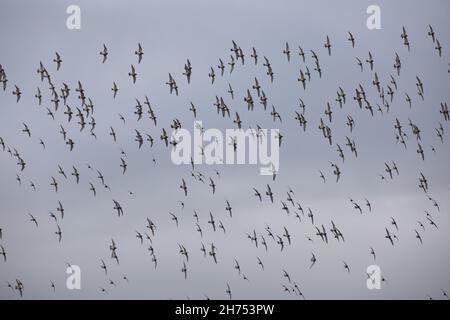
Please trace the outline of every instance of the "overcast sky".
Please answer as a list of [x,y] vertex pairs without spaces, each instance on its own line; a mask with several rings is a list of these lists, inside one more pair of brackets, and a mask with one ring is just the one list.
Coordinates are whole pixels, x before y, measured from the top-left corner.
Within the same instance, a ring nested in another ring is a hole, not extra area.
[[[0,150],[0,220],[7,263],[0,262],[0,298],[11,299],[19,296],[6,286],[19,278],[25,286],[24,298],[53,299],[103,298],[172,299],[226,299],[226,283],[230,284],[234,299],[295,299],[300,297],[283,292],[282,284],[289,285],[282,272],[284,268],[299,286],[307,299],[398,299],[442,298],[441,288],[450,291],[449,213],[450,153],[447,135],[450,129],[440,112],[440,102],[449,101],[449,1],[377,1],[381,9],[381,30],[368,30],[366,9],[374,1],[76,1],[4,1],[0,2],[0,62],[9,80],[5,93],[0,89],[0,135],[8,148],[16,148],[28,165],[21,173],[15,158]],[[190,166],[175,166],[170,159],[170,150],[159,139],[163,127],[170,134],[172,119],[179,118],[183,127],[193,131],[193,116],[189,109],[191,100],[198,108],[197,120],[202,120],[205,128],[234,129],[233,119],[219,117],[213,104],[216,96],[223,96],[233,115],[238,111],[245,127],[278,128],[283,135],[277,179],[259,174],[259,165],[199,166],[195,169],[216,181],[217,191],[191,177]],[[41,82],[37,70],[42,60],[59,92],[63,82],[72,88],[68,103],[74,110],[81,105],[75,89],[79,80],[94,104],[97,140],[90,136],[88,127],[80,133],[76,117],[69,124],[61,102],[54,122],[45,108],[54,109],[47,82]],[[296,220],[293,207],[289,216],[282,210],[280,201],[286,202],[288,188],[293,189],[295,201],[314,212],[316,225],[330,229],[332,219],[344,235],[346,241],[323,243],[306,215]],[[391,73],[399,85],[388,113],[381,115],[376,106],[382,102],[372,82],[375,70],[386,93]],[[146,216],[158,226],[152,244],[159,264],[155,271],[146,241],[142,246],[134,231],[146,232]],[[387,282],[380,291],[366,289],[366,267],[373,264],[379,265]],[[66,263],[81,266],[82,290],[66,290]],[[158,119],[156,128],[146,114],[139,123],[135,114],[136,98],[143,102],[147,94]],[[372,116],[352,99],[358,83],[363,85],[376,114]],[[81,7],[81,30],[68,30],[66,8],[73,3]],[[280,237],[287,226],[293,242],[281,252],[278,245],[266,235],[266,224]],[[233,39],[241,46],[246,58],[245,65],[238,61],[232,74],[228,71]],[[59,200],[64,204],[65,218],[57,220],[63,232],[62,244],[58,242],[55,223],[49,216],[49,210],[55,213]],[[306,105],[307,132],[303,132],[294,118],[301,97]],[[268,112],[263,110],[252,87],[256,76],[268,97]],[[397,117],[408,135],[407,149],[396,143],[394,124]],[[439,203],[440,213],[418,186],[420,171],[428,178],[430,196]],[[417,142],[408,125],[409,119],[420,128],[425,161],[417,153]],[[254,232],[267,238],[269,250],[253,245],[244,234]],[[153,135],[155,143],[152,149],[147,141],[139,151],[134,130]],[[304,91],[297,80],[298,73],[308,65],[313,77]],[[189,250],[188,276],[186,281],[181,271],[184,259],[179,253],[178,242]],[[427,32],[431,23],[444,50],[440,59]],[[218,265],[200,251],[202,241],[208,250],[212,241],[217,248]],[[318,128],[321,117],[333,131],[332,148]],[[389,180],[383,163],[396,161],[401,175]],[[170,95],[166,83],[169,71],[178,83],[180,95]],[[61,123],[76,144],[72,153],[59,133]],[[226,227],[226,234],[208,224],[210,210]],[[335,99],[339,85],[347,92],[347,103],[340,109]],[[272,84],[262,64],[264,55],[269,59],[276,76]],[[243,99],[249,88],[255,100],[255,111],[249,112]],[[193,73],[190,85],[182,74],[187,58],[192,62]],[[111,237],[117,242],[120,265],[110,258]],[[120,166],[121,148],[127,153],[128,172],[123,176]],[[323,74],[319,80],[310,50],[317,52]],[[399,239],[393,247],[385,237],[385,227],[397,234]],[[357,159],[345,145],[347,136],[356,141]],[[337,184],[329,162],[338,164],[343,174]],[[282,123],[272,121],[269,110],[273,104],[282,117]],[[399,78],[393,67],[397,51],[403,63]],[[113,209],[113,198],[124,207],[124,216],[119,218]],[[404,25],[412,48],[409,53],[400,36]],[[417,95],[416,76],[424,83],[424,101]],[[330,125],[323,112],[330,101],[334,119]],[[269,182],[276,198],[272,205],[264,193]],[[100,54],[104,43],[109,49],[108,61],[102,65]],[[134,52],[140,42],[145,53],[139,65]],[[95,170],[101,170],[111,191],[102,187]],[[204,238],[197,233],[193,209],[198,213]],[[136,68],[137,82],[133,85],[128,75],[132,63]],[[11,93],[18,84],[23,94],[19,104]],[[290,63],[282,52],[287,40],[292,52]],[[258,51],[259,61],[256,67],[250,57],[252,46]],[[365,61],[370,50],[375,60],[373,72]],[[53,61],[57,50],[63,61],[59,72]],[[435,134],[440,122],[444,129],[444,144]],[[227,66],[223,78],[217,68],[220,57]],[[39,86],[44,100],[40,108],[34,96]],[[352,207],[349,197],[364,207],[362,215]],[[424,215],[427,210],[440,229],[430,226]],[[352,134],[346,124],[349,114],[356,122]],[[80,173],[79,185],[70,174],[74,165]],[[50,185],[52,175],[60,182],[57,194]],[[332,44],[331,58],[324,47],[327,34]],[[188,198],[179,187],[183,177],[188,184]],[[115,100],[110,91],[114,80],[120,89]],[[345,163],[338,157],[336,142],[344,149]],[[67,181],[57,172],[59,163],[70,177]],[[211,66],[217,71],[214,86],[208,75]],[[236,258],[249,282],[233,267]],[[307,54],[305,64],[298,55],[299,44]],[[31,138],[21,131],[25,122],[33,133]],[[228,199],[234,211],[231,219],[225,209]],[[318,258],[315,266],[309,270],[311,252]],[[179,228],[170,218],[169,211],[179,216]],[[355,49],[347,39],[350,30],[356,39]],[[117,144],[108,133],[111,125],[117,133]],[[103,258],[108,266],[108,277],[99,266]],[[227,92],[229,82],[236,93],[233,101]],[[264,196],[261,203],[253,194],[256,187]],[[355,57],[364,61],[364,72],[360,72]],[[29,219],[28,212],[39,221],[38,229]],[[90,181],[97,189],[97,198],[89,190]],[[405,92],[412,98],[411,110],[405,100]],[[414,228],[419,231],[424,245],[415,238]],[[368,214],[365,197],[372,203],[372,212]],[[319,169],[327,176],[325,185],[319,175]],[[376,262],[370,254],[370,246],[376,250]],[[264,271],[257,263],[257,256],[264,262]],[[34,181],[38,191],[34,192],[29,181]],[[390,224],[393,216],[400,230]],[[350,266],[350,274],[344,268],[343,260]],[[130,279],[129,284],[122,280],[122,273]],[[56,293],[49,287],[52,280],[56,286]],[[16,174],[20,174],[22,185],[17,184]],[[125,126],[117,114],[127,118]],[[38,143],[45,140],[46,150]],[[118,286],[109,286],[109,278]],[[417,221],[426,225],[423,231]]]

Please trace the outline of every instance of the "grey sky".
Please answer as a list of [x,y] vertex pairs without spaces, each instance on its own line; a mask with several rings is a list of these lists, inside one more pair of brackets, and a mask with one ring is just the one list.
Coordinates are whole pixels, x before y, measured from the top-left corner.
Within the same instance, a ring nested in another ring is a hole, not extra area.
[[[9,261],[0,263],[0,298],[18,298],[5,284],[20,278],[25,286],[25,298],[136,298],[141,299],[226,298],[226,282],[230,284],[235,299],[299,298],[282,292],[282,268],[288,271],[307,299],[354,298],[442,298],[441,289],[450,290],[449,216],[450,158],[447,135],[449,127],[439,112],[439,103],[449,100],[449,1],[439,1],[155,1],[1,1],[0,5],[0,61],[9,79],[6,92],[0,91],[0,135],[8,146],[16,148],[27,163],[20,187],[15,180],[19,168],[7,152],[0,152],[0,225]],[[279,128],[284,137],[280,152],[280,170],[275,182],[269,177],[259,175],[259,166],[200,166],[196,169],[217,182],[217,192],[213,197],[208,185],[192,180],[189,166],[172,165],[169,151],[159,139],[162,127],[170,132],[171,119],[180,118],[183,127],[193,130],[193,116],[188,110],[190,100],[198,107],[198,118],[207,128],[235,128],[232,119],[218,117],[213,105],[216,95],[224,97],[233,114],[238,111],[245,127]],[[89,136],[87,127],[81,134],[75,120],[68,124],[61,105],[53,122],[44,108],[53,108],[47,82],[41,82],[36,71],[41,60],[47,68],[58,90],[64,81],[72,88],[68,104],[75,109],[79,104],[75,90],[78,79],[94,102],[97,140]],[[374,56],[376,70],[386,91],[396,52],[401,56],[402,68],[390,113],[372,117],[352,99],[357,86],[361,82],[372,104],[381,103],[366,62],[361,73],[354,57],[366,61],[369,49]],[[295,200],[314,212],[316,223],[330,228],[332,219],[345,235],[345,244],[334,239],[324,245],[306,215],[299,224],[293,212],[288,217],[281,207],[289,187],[295,191]],[[243,98],[256,77],[283,119],[282,125],[274,122],[256,101],[254,112],[248,112]],[[379,291],[366,289],[366,267],[374,263],[368,247],[376,250],[378,263],[388,283]],[[142,247],[134,232],[146,232],[146,217],[150,217],[158,227],[153,243],[159,266],[155,271],[146,244]],[[217,67],[219,58],[228,63],[233,39],[242,47],[246,60],[244,67],[238,60],[234,72],[220,77]],[[135,97],[142,102],[147,94],[159,120],[156,128],[147,117],[136,123]],[[317,126],[329,101],[333,110],[333,148],[323,137]],[[82,290],[66,290],[66,261],[82,267]],[[266,223],[280,236],[286,225],[294,242],[283,251],[265,235]],[[381,30],[366,29],[366,7],[375,3],[381,7]],[[72,3],[81,7],[81,30],[66,29],[66,7]],[[304,50],[312,78],[304,92],[297,81],[299,70],[306,68],[296,52],[299,44]],[[64,239],[60,245],[55,234],[56,225],[47,212],[55,212],[59,200],[64,204],[66,215],[60,223]],[[408,125],[408,117],[421,128],[425,162],[416,154],[417,144]],[[300,96],[306,104],[307,131],[303,133],[294,119]],[[398,117],[409,137],[407,150],[395,142],[394,122]],[[429,195],[440,203],[439,213],[417,185],[420,171],[427,176],[430,186]],[[397,220],[399,241],[393,246],[383,237],[392,217]],[[134,130],[153,135],[156,145],[138,150]],[[269,251],[256,247],[244,236],[254,230],[268,239]],[[385,162],[397,162],[401,176],[381,182]],[[78,186],[71,177],[66,181],[56,173],[60,163],[68,174],[75,165],[82,176]],[[263,193],[268,182],[276,195],[272,205],[265,196],[261,204],[253,194],[253,186]],[[371,201],[374,211],[361,215],[350,205],[349,196],[363,206],[365,197]],[[207,222],[210,211],[226,225],[227,233],[213,232]],[[215,242],[219,264],[200,252],[201,240],[205,245]],[[188,277],[185,281],[181,269],[184,258],[178,253],[178,242],[189,250]],[[77,145],[71,153],[58,132],[62,123]],[[427,32],[431,23],[444,50],[440,59]],[[166,84],[170,71],[178,83],[180,96],[170,95]],[[103,189],[87,163],[102,172],[112,192]],[[314,71],[310,48],[318,54],[323,72],[321,80]],[[109,245],[112,237],[117,242],[120,266],[110,259]],[[338,85],[347,92],[347,102],[341,110],[335,101]],[[268,56],[276,76],[271,85],[261,57]],[[188,85],[182,73],[187,58],[193,65],[192,83]],[[128,172],[123,177],[120,166],[120,147],[127,151]],[[335,183],[329,161],[337,163],[343,172],[340,183]],[[345,146],[346,135],[355,140],[358,151],[357,160]],[[407,28],[411,45],[409,54],[400,37],[402,24]],[[425,102],[417,96],[416,74],[424,81]],[[118,200],[124,208],[125,215],[119,219],[114,211],[112,199]],[[197,210],[204,235],[200,240],[192,213]],[[109,50],[108,61],[102,65],[99,53],[104,42]],[[131,63],[135,66],[139,78],[134,86],[128,76]],[[139,66],[134,53],[140,41],[145,53]],[[11,93],[16,83],[24,94],[18,104]],[[435,131],[441,121],[444,128],[444,145],[438,140]],[[428,225],[424,210],[430,211],[440,230]],[[254,45],[260,57],[257,67],[250,59],[250,50]],[[56,195],[50,186],[51,176],[57,177],[61,189]],[[290,64],[282,52],[287,40],[293,53]],[[182,177],[188,182],[189,194],[186,199],[179,187]],[[243,280],[234,268],[235,257],[250,282]],[[39,108],[34,95],[39,85],[45,99]],[[353,134],[345,124],[349,113],[356,120]],[[59,72],[52,61],[57,50],[63,59]],[[323,45],[328,34],[333,46],[330,58]],[[345,164],[339,159],[335,143],[339,143],[345,151]],[[357,40],[354,50],[346,39],[350,30]],[[208,74],[212,65],[216,70],[216,82],[212,86]],[[110,270],[107,278],[99,267],[102,257]],[[110,88],[115,80],[120,90],[114,101]],[[24,121],[32,131],[31,139],[21,132]],[[169,211],[180,217],[179,229],[170,219]],[[39,221],[39,229],[30,222],[27,213],[32,213]],[[117,131],[117,144],[108,134],[110,125]],[[311,251],[317,256],[316,266],[309,270]],[[232,101],[227,92],[229,82],[237,95]],[[404,91],[412,97],[412,110],[405,103]],[[227,198],[233,208],[232,220],[225,209]],[[96,199],[89,190],[89,181],[98,188]],[[414,228],[422,234],[423,246],[415,237]],[[124,127],[117,113],[124,114],[128,122]],[[265,264],[264,272],[257,264],[257,255]],[[319,169],[327,176],[326,184],[319,178]],[[350,265],[351,273],[344,271],[343,259]],[[50,290],[50,280],[56,283],[56,295]],[[37,185],[37,193],[29,187],[30,179]],[[131,280],[128,284],[121,280],[122,272]],[[45,152],[39,144],[40,137],[47,145]],[[105,287],[109,293],[103,296],[98,288]],[[215,168],[221,172],[221,179],[215,178]],[[181,211],[179,200],[185,201],[185,209]],[[421,231],[417,219],[427,225]],[[109,277],[118,287],[108,285]]]

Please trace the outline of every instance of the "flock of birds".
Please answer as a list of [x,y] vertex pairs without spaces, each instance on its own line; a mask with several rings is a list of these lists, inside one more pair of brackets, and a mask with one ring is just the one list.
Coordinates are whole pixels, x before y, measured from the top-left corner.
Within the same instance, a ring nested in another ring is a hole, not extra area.
[[[357,141],[350,137],[356,125],[354,118],[348,113],[346,124],[349,133],[344,144],[336,142],[333,135],[333,114],[343,112],[344,105],[369,112],[371,116],[388,113],[394,101],[412,108],[415,99],[426,100],[426,85],[418,75],[414,94],[398,91],[397,83],[401,77],[403,64],[401,56],[409,54],[412,50],[407,30],[403,27],[399,36],[406,50],[393,56],[392,74],[386,75],[377,73],[375,58],[370,51],[365,58],[357,57],[355,61],[355,71],[372,75],[372,82],[352,88],[337,87],[334,103],[327,103],[319,123],[309,125],[305,103],[299,97],[299,109],[289,114],[280,112],[273,105],[257,77],[245,92],[243,101],[235,101],[235,90],[230,82],[226,95],[217,95],[212,104],[217,111],[217,115],[236,128],[252,127],[253,123],[245,126],[239,114],[243,103],[249,113],[260,106],[272,121],[280,125],[285,121],[295,121],[303,132],[317,130],[329,147],[336,150],[339,161],[330,162],[332,183],[339,183],[343,173],[340,162],[344,163],[346,157],[358,157]],[[48,105],[41,109],[53,121],[64,119],[59,125],[61,140],[67,147],[67,151],[76,153],[78,136],[85,134],[97,139],[95,104],[81,81],[74,87],[54,81],[50,70],[60,71],[64,66],[63,56],[56,52],[51,68],[40,61],[37,70],[39,85],[34,93],[22,92],[19,84],[9,85],[8,80],[8,66],[0,65],[0,84],[5,95],[12,94],[19,105],[23,95],[34,95],[37,106]],[[100,190],[115,188],[107,180],[101,169],[89,164],[83,169],[67,164],[59,164],[47,181],[24,181],[22,176],[28,167],[28,162],[17,148],[0,136],[0,151],[17,164],[16,183],[23,187],[30,187],[36,192],[45,188],[52,188],[56,196],[60,194],[63,182],[84,185],[95,198]],[[305,235],[307,242],[319,241],[327,244],[332,241],[345,242],[346,238],[342,228],[333,220],[319,224],[316,211],[302,205],[291,187],[283,194],[276,194],[273,189],[278,172],[274,171],[268,182],[263,188],[249,187],[249,193],[254,195],[253,201],[279,205],[279,210],[312,227],[313,232]],[[185,280],[190,276],[190,256],[200,254],[213,263],[228,263],[244,281],[250,281],[237,259],[220,256],[220,251],[211,238],[207,243],[203,242],[205,230],[227,233],[227,222],[236,214],[231,198],[222,205],[227,215],[210,212],[203,215],[193,210],[193,230],[200,235],[199,248],[190,248],[179,242],[177,253],[182,256],[179,270]],[[117,174],[126,175],[129,161],[124,147],[149,148],[160,142],[169,152],[179,144],[169,133],[182,127],[181,120],[175,117],[169,127],[162,127],[158,122],[157,114],[146,95],[142,100],[135,97],[134,119],[121,114],[117,115],[125,127],[145,119],[161,133],[152,135],[138,130],[126,146],[122,146],[117,162]],[[268,57],[261,55],[254,46],[247,53],[233,40],[227,63],[220,58],[216,67],[211,67],[207,76],[213,86],[218,77],[223,77],[227,71],[231,75],[236,68],[244,68],[246,64],[262,65],[271,84],[277,80],[277,75]],[[275,227],[267,225],[265,230],[249,230],[242,238],[266,253],[266,258],[259,254],[254,257],[256,265],[263,271],[265,267],[264,258],[269,260],[271,250],[283,250],[299,239],[293,237],[294,224],[288,227],[284,225],[278,233]],[[322,69],[320,50],[305,50],[299,45],[294,51],[287,42],[280,50],[280,57],[291,63],[296,57],[301,64],[297,80],[300,90],[307,91],[311,82],[320,80],[326,71]],[[439,202],[429,194],[429,178],[421,171],[417,179],[418,187],[428,198],[434,211],[426,211],[422,219],[417,222],[417,227],[409,232],[413,241],[423,244],[425,232],[439,231],[435,216],[440,211]],[[422,132],[418,123],[396,119],[392,126],[393,138],[402,147],[416,148],[418,157],[425,161],[427,151],[421,138]],[[212,175],[201,172],[191,160],[188,177],[180,179],[179,186],[181,199],[189,199],[191,189],[198,183],[206,184],[208,188],[205,197],[212,197],[220,187],[220,172],[216,169]],[[159,235],[155,217],[147,217],[143,232],[130,230],[130,237],[135,237],[139,244],[147,247],[153,267],[158,268],[158,250],[173,250],[169,248],[154,248],[153,239]],[[67,207],[59,200],[47,218],[42,215],[25,212],[23,217],[38,229],[42,220],[51,218],[54,222],[55,242],[64,243],[63,222]],[[108,252],[111,262],[99,256],[98,268],[104,272],[108,285],[100,287],[99,291],[106,294],[119,284],[109,277],[110,264],[120,264],[120,244],[111,238]],[[178,96],[183,94],[177,83],[185,80],[189,85],[196,74],[193,66],[188,59],[179,74],[169,73],[166,82],[168,93]],[[280,290],[286,294],[306,298],[301,285],[283,268],[280,272]],[[444,144],[445,131],[444,127],[450,120],[447,102],[443,101],[436,111],[441,119],[435,127],[436,142]],[[133,85],[140,80],[139,66],[144,57],[144,49],[139,43],[135,51],[136,64],[131,64],[128,72],[129,80]],[[383,238],[394,247],[399,241],[397,220],[393,217],[386,223]],[[388,161],[378,175],[383,182],[400,176],[400,167],[393,161]],[[442,57],[443,49],[433,29],[430,25],[424,36],[431,42],[430,53]],[[45,139],[36,139],[33,130],[33,123],[23,123],[18,131],[29,138],[30,143],[39,143],[45,151],[46,145]],[[368,199],[361,201],[349,198],[349,204],[358,214],[369,213],[375,209]],[[22,296],[26,294],[26,286],[21,279],[10,279],[6,284],[13,295]],[[119,200],[111,199],[111,213],[115,213],[120,218],[128,213]],[[324,56],[333,56],[334,41],[327,36],[323,44]],[[173,222],[173,227],[178,228],[181,222],[179,213],[168,212],[166,217],[156,217]],[[108,64],[109,50],[104,44],[100,52],[99,64]],[[116,143],[121,130],[110,125],[107,136]],[[119,84],[113,81],[111,88],[111,99],[115,99],[121,92]],[[320,257],[312,251],[307,265],[311,270],[318,262]],[[4,242],[13,231],[2,227],[0,222],[0,241]],[[8,263],[8,247],[0,243],[0,253],[4,263]],[[350,48],[354,48],[358,41],[350,31],[346,40]],[[228,282],[224,282],[224,296],[232,298],[232,289]],[[330,177],[319,169],[316,177],[327,184]],[[199,108],[191,102],[188,109],[196,119]],[[369,247],[367,253],[376,262],[377,256],[374,247]],[[262,134],[261,125],[255,124],[256,139],[260,139]],[[347,274],[351,272],[350,264],[342,260],[342,268]],[[369,100],[367,90],[375,90],[378,99]],[[56,292],[55,282],[49,279],[49,290]],[[283,147],[283,136],[281,132],[277,137],[279,145]],[[69,135],[69,128],[79,128],[76,134]],[[182,211],[185,206],[185,200],[178,200]],[[232,138],[231,142],[236,150],[237,141]],[[126,275],[122,274],[123,281],[130,281]],[[442,290],[442,297],[448,298],[446,291]],[[92,175],[88,172],[93,172],[96,178],[91,181]],[[432,146],[430,151],[436,153],[436,148]],[[248,250],[249,257],[254,253]],[[156,158],[152,163],[157,166]],[[50,98],[45,98],[47,91]]]

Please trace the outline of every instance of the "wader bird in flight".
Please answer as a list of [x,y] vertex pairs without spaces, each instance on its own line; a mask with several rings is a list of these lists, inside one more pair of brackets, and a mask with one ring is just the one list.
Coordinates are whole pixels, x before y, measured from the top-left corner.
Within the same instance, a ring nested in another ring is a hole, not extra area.
[[134,85],[136,83],[137,75],[136,70],[135,72],[135,68],[132,64],[131,66],[131,70],[128,74],[132,79]]
[[389,240],[392,246],[393,245],[394,245],[393,239],[388,229],[386,228],[385,227],[386,234],[385,238]]
[[105,44],[103,44],[103,49],[99,54],[103,57],[102,62],[103,63],[105,63],[106,59],[107,61],[108,54],[108,50]]
[[142,59],[142,57],[144,53],[142,47],[140,43],[138,43],[138,48],[135,52],[135,56],[136,54],[138,57],[138,63],[139,65]]
[[6,252],[3,246],[4,245],[0,245],[1,250],[0,251],[0,255],[4,256],[3,257],[4,262],[8,261],[7,260],[7,257]]
[[118,217],[123,216],[123,210],[121,205],[115,200],[113,200],[114,205],[113,209],[117,211]]
[[283,54],[285,54],[287,58],[288,62],[290,62],[290,52],[291,54],[289,47],[289,45],[286,41],[285,48],[283,51]]
[[353,49],[355,45],[355,38],[354,38],[352,33],[350,32],[348,32],[349,37],[348,40],[349,41],[351,42],[352,46]]
[[28,214],[30,218],[30,221],[34,223],[36,226],[37,227],[38,227],[38,223],[34,216],[32,214]]
[[327,50],[328,51],[328,55],[331,56],[331,48],[332,46],[330,42],[329,36],[326,37],[326,41],[324,45],[324,46]]
[[58,72],[61,66],[62,61],[58,52],[54,53],[56,54],[56,58],[52,60],[54,61],[52,62],[55,62],[57,66],[57,70]]

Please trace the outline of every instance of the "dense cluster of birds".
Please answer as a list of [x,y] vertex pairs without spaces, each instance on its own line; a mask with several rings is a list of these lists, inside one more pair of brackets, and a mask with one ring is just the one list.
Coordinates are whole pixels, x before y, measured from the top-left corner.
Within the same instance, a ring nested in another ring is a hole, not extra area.
[[[401,77],[403,65],[401,56],[409,54],[414,50],[404,26],[398,36],[406,50],[402,53],[393,52],[392,73],[387,75],[377,73],[376,57],[369,51],[366,57],[355,57],[355,71],[372,75],[372,82],[345,89],[340,86],[336,89],[335,103],[328,101],[318,124],[309,125],[305,102],[299,97],[299,108],[290,114],[281,114],[270,101],[257,77],[245,92],[243,101],[237,101],[235,111],[232,106],[236,96],[234,87],[229,82],[226,94],[216,96],[212,104],[218,115],[240,130],[246,126],[240,116],[242,103],[250,113],[259,105],[273,122],[280,125],[286,121],[295,121],[303,132],[316,129],[329,147],[335,149],[339,160],[330,162],[330,169],[318,169],[317,177],[324,183],[339,183],[344,173],[342,167],[348,157],[358,158],[358,148],[355,139],[351,137],[357,122],[349,113],[345,125],[348,129],[348,135],[343,143],[335,141],[333,134],[333,114],[344,111],[344,107],[351,104],[374,117],[377,112],[382,116],[389,111],[394,102],[413,108],[415,100],[425,101],[427,85],[417,74],[415,93],[399,92],[397,84]],[[19,105],[23,95],[34,95],[37,105],[52,105],[41,110],[53,121],[64,119],[59,125],[61,140],[67,147],[67,153],[77,150],[77,138],[84,133],[97,140],[95,105],[83,83],[79,80],[75,87],[54,81],[50,70],[57,72],[64,68],[63,57],[56,51],[51,68],[40,61],[37,70],[39,85],[34,93],[22,92],[19,84],[8,84],[8,66],[0,65],[0,81],[5,95],[12,94]],[[282,194],[275,194],[276,170],[264,187],[249,187],[248,192],[253,197],[251,201],[264,202],[268,205],[279,203],[279,209],[302,223],[311,224],[311,233],[305,235],[308,242],[320,241],[327,245],[330,241],[346,242],[343,228],[334,221],[318,222],[317,213],[302,204],[292,188]],[[22,175],[27,169],[28,162],[17,148],[0,136],[0,150],[17,164],[16,182],[21,186],[32,188],[35,192],[48,187],[58,196],[64,181],[84,185],[95,198],[102,189],[110,190],[115,187],[109,184],[101,169],[88,164],[86,170],[63,162],[45,182],[24,181]],[[237,258],[221,257],[220,251],[211,239],[203,243],[204,230],[227,233],[227,223],[236,213],[230,198],[222,205],[226,215],[210,212],[203,216],[193,209],[192,225],[201,238],[198,248],[189,248],[182,243],[178,243],[178,254],[182,256],[180,266],[181,278],[189,278],[190,256],[200,254],[213,263],[228,263],[244,281],[249,281],[250,275],[243,270]],[[169,134],[183,127],[180,119],[174,118],[170,126],[162,127],[158,122],[157,114],[148,97],[135,98],[134,119],[118,114],[123,124],[129,126],[146,118],[161,134],[154,135],[134,129],[135,136],[122,150],[117,160],[117,174],[126,175],[129,162],[124,148],[134,144],[138,149],[160,143],[170,152],[179,142]],[[305,50],[300,45],[294,50],[287,42],[280,50],[280,57],[291,63],[296,56],[301,65],[297,80],[300,90],[306,91],[311,82],[320,80],[327,71],[322,68],[320,55],[333,56],[334,40],[326,36],[322,50]],[[207,75],[212,85],[227,72],[231,75],[236,68],[244,68],[246,64],[261,65],[271,84],[277,80],[277,75],[269,58],[259,53],[254,46],[246,53],[239,44],[232,40],[228,62],[219,57],[217,66],[211,66]],[[261,252],[268,252],[265,259],[270,259],[270,250],[283,250],[297,240],[293,236],[293,225],[279,227],[267,225],[263,231],[250,228],[243,238],[260,251],[254,258],[256,266],[264,270],[265,266]],[[440,211],[439,202],[429,194],[430,179],[420,171],[417,177],[418,187],[428,199],[434,211],[427,211],[415,228],[404,233],[419,245],[426,241],[426,232],[439,232],[436,215]],[[392,125],[393,140],[403,148],[416,148],[418,157],[425,161],[429,152],[438,152],[432,145],[429,151],[422,140],[420,125],[409,119],[407,123],[397,118]],[[207,184],[207,195],[212,197],[220,187],[221,173],[216,169],[211,176],[199,170],[191,159],[188,176],[180,179],[179,186],[181,199],[188,199],[194,183]],[[135,237],[140,245],[146,245],[153,267],[158,269],[158,250],[173,250],[169,248],[155,248],[152,241],[159,233],[154,217],[147,217],[141,231],[131,231],[130,236]],[[108,285],[100,287],[99,291],[106,294],[119,284],[109,277],[110,264],[120,264],[120,244],[111,238],[109,248],[104,248],[112,261],[108,263],[100,256],[98,267],[104,272]],[[167,88],[170,95],[183,95],[178,85],[181,80],[189,84],[196,75],[193,66],[188,58],[183,69],[176,73],[168,73]],[[46,218],[54,221],[55,242],[64,243],[63,221],[67,208],[59,200]],[[305,298],[301,284],[292,277],[288,271],[280,269],[280,290],[287,294]],[[447,102],[443,101],[439,107],[430,109],[442,118],[435,127],[436,143],[445,144],[445,126],[450,120]],[[395,161],[387,160],[379,169],[378,175],[383,182],[400,177],[401,170]],[[140,81],[140,64],[144,57],[144,50],[139,42],[135,51],[136,62],[130,65],[128,74],[130,82],[134,84]],[[394,247],[400,241],[398,232],[400,227],[393,216],[386,224],[382,237]],[[368,199],[349,199],[349,207],[360,214],[369,214],[377,209]],[[430,53],[442,58],[444,49],[430,25],[424,36],[429,38]],[[35,139],[33,124],[23,122],[19,132],[29,138],[30,143],[38,143],[46,150],[45,139]],[[13,294],[23,296],[26,292],[26,285],[19,279],[12,279],[6,284]],[[119,218],[127,214],[127,210],[118,199],[111,199],[111,218],[116,214]],[[24,212],[24,218],[38,229],[45,216]],[[168,212],[166,217],[158,217],[172,222],[176,229],[181,225],[180,213]],[[100,51],[99,64],[108,64],[109,49],[104,43]],[[349,32],[347,37],[336,41],[348,42],[349,48],[355,48],[358,42],[353,33]],[[318,254],[311,251],[308,263],[309,270],[319,262]],[[120,130],[110,125],[108,135],[116,144]],[[120,94],[119,84],[113,80],[110,95],[113,100]],[[8,263],[8,247],[0,243],[0,253],[4,263]],[[0,241],[4,242],[12,231],[0,226]],[[224,282],[223,296],[232,298],[232,290],[228,282]],[[189,110],[196,119],[199,108],[190,101]],[[375,263],[377,256],[374,247],[369,247],[367,253]],[[261,139],[262,131],[260,124],[255,124],[256,139]],[[342,261],[342,269],[349,274],[352,268],[346,261]],[[376,92],[378,99],[369,99],[368,90]],[[55,282],[49,279],[49,290],[56,291]],[[79,132],[69,135],[69,128],[79,128]],[[279,145],[283,147],[281,130],[277,137]],[[178,200],[182,211],[185,206],[184,200]],[[129,282],[127,275],[122,273],[122,280]],[[237,140],[230,141],[236,151]],[[441,296],[448,298],[446,291],[442,290]],[[152,163],[157,166],[156,157]],[[248,251],[249,257],[255,253]]]

